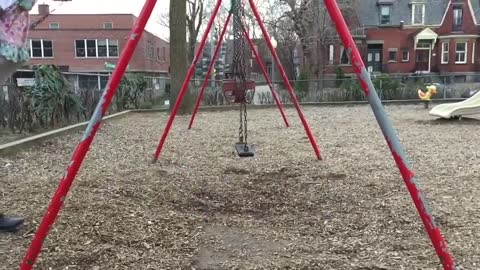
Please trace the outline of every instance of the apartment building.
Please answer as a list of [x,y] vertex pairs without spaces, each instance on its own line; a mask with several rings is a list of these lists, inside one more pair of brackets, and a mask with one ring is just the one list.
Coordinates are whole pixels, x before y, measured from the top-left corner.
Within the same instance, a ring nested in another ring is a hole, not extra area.
[[[351,29],[363,29],[364,35],[356,36],[356,41],[369,71],[375,73],[412,74],[437,74],[457,76],[462,76],[480,71],[479,39],[480,35],[480,2],[471,0],[360,0],[355,3],[359,25],[350,25]],[[328,46],[327,56],[325,60],[327,66],[325,74],[334,74],[337,67],[341,67],[345,73],[353,73],[353,68],[341,44],[333,43]]]
[[[39,64],[53,64],[57,66],[64,72],[77,74],[76,84],[91,84],[91,76],[84,76],[80,74],[108,74],[110,67],[118,62],[120,54],[125,46],[130,33],[138,17],[131,14],[50,14],[50,9],[48,5],[39,5],[38,14],[31,14],[31,22],[37,25],[30,31],[29,44],[31,59],[25,68],[30,69]],[[167,76],[169,72],[169,43],[145,30],[128,68],[128,72],[139,72],[152,77]],[[99,88],[104,88],[109,77],[98,77]]]

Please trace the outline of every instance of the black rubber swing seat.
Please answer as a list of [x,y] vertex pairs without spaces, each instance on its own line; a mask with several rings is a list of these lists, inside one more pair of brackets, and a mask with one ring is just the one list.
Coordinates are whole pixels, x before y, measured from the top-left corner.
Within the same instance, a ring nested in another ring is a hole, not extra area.
[[254,157],[255,153],[254,152],[254,147],[251,145],[250,145],[243,143],[237,143],[236,145],[235,143],[235,148],[239,157]]

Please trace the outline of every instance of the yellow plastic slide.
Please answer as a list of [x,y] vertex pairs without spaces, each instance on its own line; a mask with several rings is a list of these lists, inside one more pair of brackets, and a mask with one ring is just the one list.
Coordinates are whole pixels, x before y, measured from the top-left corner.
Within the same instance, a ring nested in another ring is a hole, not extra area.
[[444,104],[438,105],[430,110],[430,115],[436,116],[444,118],[459,117],[463,116],[468,115],[480,114],[480,91],[468,99],[461,102],[449,104]]

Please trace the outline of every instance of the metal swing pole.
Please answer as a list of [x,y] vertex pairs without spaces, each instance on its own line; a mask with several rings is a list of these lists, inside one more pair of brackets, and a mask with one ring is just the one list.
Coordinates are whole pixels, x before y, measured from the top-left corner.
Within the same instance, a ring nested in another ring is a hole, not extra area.
[[435,222],[424,193],[418,186],[418,182],[411,168],[396,132],[382,105],[368,72],[365,67],[363,60],[350,32],[343,16],[335,0],[324,0],[326,6],[330,15],[333,20],[347,52],[350,56],[352,64],[362,87],[385,138],[406,185],[437,254],[445,270],[455,270],[455,264],[452,255],[448,252],[447,244],[443,237],[440,229]]
[[216,47],[209,66],[208,69],[206,76],[202,84],[201,91],[200,91],[195,104],[194,110],[192,114],[188,128],[189,129],[191,129],[193,125],[195,118],[204,95],[204,92],[207,86],[216,60],[220,51],[221,45],[230,21],[232,14],[230,11],[229,14],[225,22],[225,24],[220,35],[219,41]]
[[193,75],[198,61],[203,53],[204,48],[209,34],[222,3],[222,0],[217,0],[216,5],[210,18],[206,29],[203,35],[201,42],[194,59],[187,73],[187,77],[185,79],[181,89],[178,95],[175,103],[173,108],[171,112],[167,123],[157,148],[154,154],[153,163],[157,161],[165,143],[169,133],[175,117],[186,93],[188,86]]
[[277,93],[274,89],[272,82],[269,77],[266,69],[259,55],[259,54],[255,48],[254,44],[248,33],[247,29],[243,26],[244,33],[252,51],[253,51],[255,57],[270,89],[273,97],[275,101],[276,105],[280,112],[285,124],[287,128],[290,127],[289,123],[287,119],[285,111],[279,98]]
[[290,83],[287,76],[284,68],[280,61],[278,55],[271,42],[270,37],[263,22],[256,6],[253,0],[249,0],[250,5],[258,23],[261,29],[265,40],[278,67],[284,83],[288,90],[292,101],[298,113],[306,132],[312,146],[316,155],[317,159],[322,160],[320,150],[316,141],[312,133],[309,125],[300,107],[298,100]]
[[133,28],[126,45],[119,59],[118,63],[102,96],[98,103],[81,140],[77,146],[74,152],[65,174],[61,180],[57,189],[29,247],[21,265],[19,270],[28,270],[32,269],[41,250],[43,243],[55,221],[86,155],[101,124],[102,119],[106,112],[115,94],[127,67],[130,61],[153,10],[156,4],[157,0],[146,0],[146,1],[137,21]]

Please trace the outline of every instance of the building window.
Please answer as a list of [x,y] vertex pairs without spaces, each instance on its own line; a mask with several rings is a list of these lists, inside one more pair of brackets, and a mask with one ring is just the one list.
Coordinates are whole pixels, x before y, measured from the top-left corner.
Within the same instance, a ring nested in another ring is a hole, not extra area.
[[333,65],[334,63],[334,45],[329,45],[329,57],[328,64]]
[[390,24],[391,21],[390,20],[391,6],[389,5],[384,5],[380,6],[380,22],[382,25],[389,24]]
[[163,48],[158,47],[160,48],[157,48],[157,61],[166,61],[166,47],[161,47]]
[[402,62],[408,62],[409,60],[409,51],[408,49],[404,49],[403,51],[402,49]]
[[412,4],[412,24],[415,25],[422,25],[424,24],[425,14],[425,4]]
[[30,40],[30,57],[35,58],[52,58],[53,56],[53,42],[50,40]]
[[397,49],[389,49],[389,61],[394,62],[398,61],[397,60]]
[[463,9],[461,6],[457,6],[453,8],[453,31],[460,31],[462,30],[463,20]]
[[146,58],[149,59],[154,59],[155,52],[153,47],[152,47],[148,45],[147,44],[146,53]]
[[106,29],[113,29],[113,23],[111,22],[107,22],[103,24],[103,28]]
[[49,29],[58,29],[60,28],[60,24],[56,22],[52,22],[50,23],[49,24]]
[[340,64],[344,65],[348,65],[350,64],[350,60],[346,50],[345,50],[343,46],[341,46],[340,55]]
[[460,42],[456,43],[456,56],[455,63],[458,64],[464,64],[466,63],[467,47],[467,43],[465,42]]
[[76,40],[75,43],[76,53],[76,57],[86,57],[85,40]]
[[107,56],[112,57],[118,57],[119,55],[119,44],[118,40],[106,40],[108,41],[109,55]]
[[97,57],[97,40],[86,40],[86,47],[87,57]]
[[97,40],[98,52],[98,57],[108,57],[108,51],[107,40]]
[[441,63],[442,64],[448,64],[449,60],[449,42],[442,42]]
[[94,39],[87,39],[85,40],[76,40],[75,45],[76,57],[83,58],[85,57],[90,58],[103,58],[118,57],[118,40],[98,39],[100,40]]

